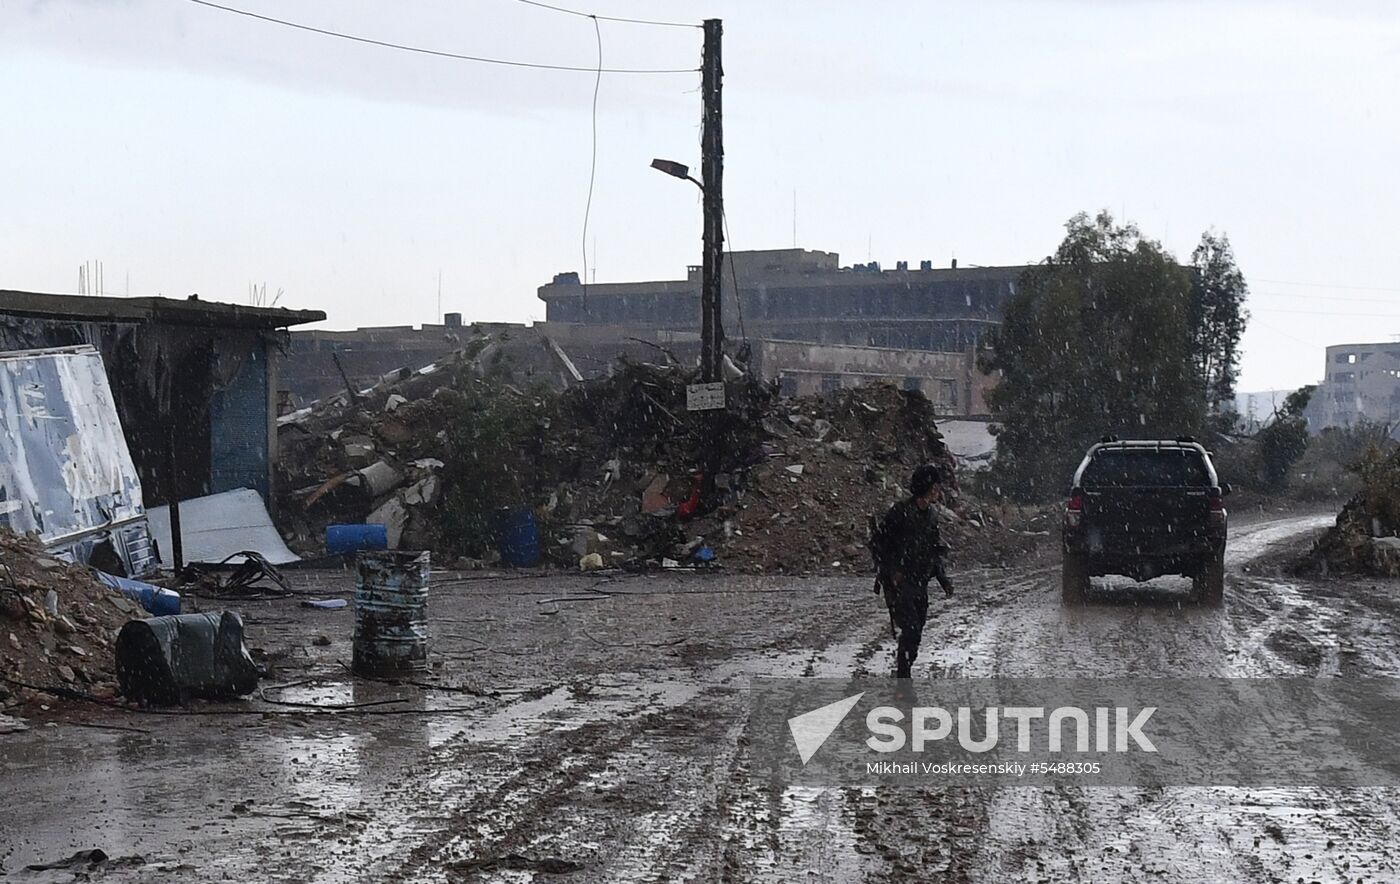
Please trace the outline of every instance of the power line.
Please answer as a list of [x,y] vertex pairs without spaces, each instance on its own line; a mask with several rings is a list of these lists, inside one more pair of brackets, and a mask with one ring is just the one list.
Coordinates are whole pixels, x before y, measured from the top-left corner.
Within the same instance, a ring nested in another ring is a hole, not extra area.
[[592,14],[532,0],[518,0],[518,2],[537,7],[577,16],[622,23],[672,27],[693,28],[700,29],[703,25],[688,23],[648,20]]
[[1345,312],[1329,311],[1301,310],[1274,308],[1250,307],[1251,312],[1261,312],[1295,314],[1325,316],[1337,318],[1381,318],[1400,319],[1400,314],[1394,313]]
[[729,249],[726,249],[736,303],[738,323],[741,338],[746,344],[748,341],[743,319],[742,300],[735,265],[733,243],[729,230],[727,219],[727,211],[722,210],[722,220],[724,227],[724,236]]
[[1250,291],[1251,296],[1260,295],[1258,296],[1314,300],[1319,301],[1332,301],[1346,303],[1380,303],[1394,305],[1396,301],[1395,297],[1381,298],[1373,298],[1303,293],[1265,292]]
[[1400,292],[1400,287],[1367,286],[1347,285],[1276,280],[1258,278],[1257,281],[1272,284],[1276,284],[1307,287],[1339,289],[1348,290]]
[[549,70],[597,73],[662,74],[696,73],[699,68],[681,69],[648,69],[628,68],[610,69],[518,61],[483,57],[430,49],[348,34],[272,17],[204,0],[187,0],[194,4],[235,14],[286,27],[360,43],[439,57],[489,64]]
[[586,313],[587,306],[588,260],[587,239],[589,222],[596,175],[597,144],[597,105],[603,67],[603,58],[600,26],[596,17],[593,21],[597,43],[597,71],[592,102],[592,135],[590,175],[581,240],[581,248],[583,257],[582,278],[583,285],[582,298],[583,307]]
[[1259,327],[1307,346],[1321,349],[1325,349],[1315,342],[1303,339],[1272,325],[1261,321],[1256,317],[1252,317],[1252,322]]

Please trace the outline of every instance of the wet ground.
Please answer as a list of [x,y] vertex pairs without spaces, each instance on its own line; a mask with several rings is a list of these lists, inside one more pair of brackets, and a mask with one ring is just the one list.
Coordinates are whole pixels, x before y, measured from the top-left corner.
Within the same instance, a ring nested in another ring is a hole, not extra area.
[[[783,789],[750,772],[745,690],[752,675],[884,674],[890,655],[888,620],[865,579],[783,579],[689,575],[484,578],[434,574],[432,668],[418,686],[381,684],[348,677],[352,611],[309,611],[293,600],[242,603],[251,644],[271,651],[277,673],[254,702],[165,715],[67,708],[52,721],[32,717],[30,731],[0,736],[0,781],[7,803],[0,832],[0,869],[23,881],[427,881],[884,880],[1009,881],[1396,881],[1400,794],[1381,790],[1015,788]],[[916,675],[922,678],[1001,675],[1397,675],[1400,583],[1299,582],[1270,575],[1261,556],[1302,544],[1328,517],[1290,517],[1235,527],[1225,609],[1200,608],[1187,600],[1184,580],[1104,584],[1085,608],[1062,609],[1054,557],[1018,568],[958,573],[959,596],[936,603]],[[299,590],[348,599],[349,577],[322,573],[299,577]],[[111,859],[40,872],[24,869],[95,848]]]

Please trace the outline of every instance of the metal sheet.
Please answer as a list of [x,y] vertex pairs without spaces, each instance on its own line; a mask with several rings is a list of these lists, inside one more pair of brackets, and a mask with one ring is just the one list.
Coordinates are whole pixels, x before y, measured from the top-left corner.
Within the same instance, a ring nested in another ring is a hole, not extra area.
[[[280,565],[300,560],[286,546],[270,518],[259,494],[251,489],[243,488],[180,502],[180,511],[184,557],[187,562],[219,562],[231,555],[247,550],[258,552],[271,564]],[[173,568],[169,507],[155,507],[148,514],[151,530],[159,545],[163,568]]]
[[89,550],[93,537],[124,535],[114,548],[130,573],[143,573],[145,562],[125,561],[128,546],[141,547],[145,518],[141,486],[114,403],[101,355],[92,346],[73,347],[0,353],[0,522],[18,532],[35,531],[50,549]]

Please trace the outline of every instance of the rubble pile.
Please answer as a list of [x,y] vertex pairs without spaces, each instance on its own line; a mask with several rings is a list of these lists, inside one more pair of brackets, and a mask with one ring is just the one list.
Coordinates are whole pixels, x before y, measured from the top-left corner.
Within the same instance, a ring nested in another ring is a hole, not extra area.
[[[938,506],[952,544],[986,561],[985,538],[1003,528],[1003,517],[962,496],[955,485],[955,460],[936,429],[934,407],[923,394],[882,384],[781,401],[773,387],[732,370],[723,411],[687,411],[687,385],[697,382],[696,371],[669,359],[661,364],[620,359],[609,376],[576,383],[559,395],[522,388],[482,368],[482,359],[468,355],[429,371],[397,373],[359,397],[347,396],[279,421],[279,521],[290,547],[304,555],[319,556],[327,523],[384,523],[390,547],[433,549],[436,560],[464,567],[492,563],[492,550],[465,550],[452,531],[463,518],[462,461],[490,461],[490,472],[509,478],[481,494],[474,485],[467,502],[514,495],[513,505],[533,508],[544,559],[558,566],[588,570],[606,567],[660,568],[721,566],[731,570],[793,574],[867,572],[869,517],[899,498],[914,466],[929,461],[944,466],[945,490]],[[701,480],[705,439],[717,437],[712,493]],[[489,425],[505,414],[514,432],[464,432],[461,423]],[[1029,542],[1044,532],[1029,530],[1013,536]]]
[[101,584],[88,569],[51,558],[37,539],[0,528],[0,677],[0,709],[28,702],[51,701],[52,697],[15,686],[12,681],[47,688],[66,688],[108,698],[117,691],[112,652],[118,630],[130,619],[147,616],[138,603]]
[[916,465],[929,462],[942,466],[944,482],[936,505],[947,541],[956,549],[983,559],[979,535],[1000,526],[1001,520],[960,493],[955,477],[956,463],[936,427],[933,406],[922,393],[900,390],[887,384],[847,389],[784,401],[764,419],[764,457],[742,476],[734,499],[708,516],[686,526],[692,546],[700,537],[716,546],[726,567],[753,572],[795,574],[871,572],[871,562],[866,546],[870,517],[908,493],[904,486]]
[[1325,575],[1332,573],[1400,577],[1400,450],[1385,456],[1374,450],[1352,469],[1361,479],[1361,490],[1345,504],[1336,521],[1315,543],[1313,547],[1295,566],[1296,573]]
[[475,352],[463,350],[441,363],[416,372],[404,370],[386,375],[378,384],[351,397],[348,392],[279,419],[277,479],[279,520],[290,549],[303,555],[322,554],[325,525],[339,523],[384,523],[392,547],[428,548],[433,545],[433,526],[428,514],[438,503],[441,493],[440,468],[451,406],[458,395],[454,387],[476,376]]

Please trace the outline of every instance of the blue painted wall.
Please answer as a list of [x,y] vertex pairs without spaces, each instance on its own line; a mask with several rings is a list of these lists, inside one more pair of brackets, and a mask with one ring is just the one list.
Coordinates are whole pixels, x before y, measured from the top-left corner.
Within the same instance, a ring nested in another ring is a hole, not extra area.
[[238,374],[228,388],[214,394],[210,412],[210,495],[245,487],[255,489],[267,500],[269,492],[268,471],[269,440],[268,435],[268,351],[266,341],[259,339],[243,361]]

